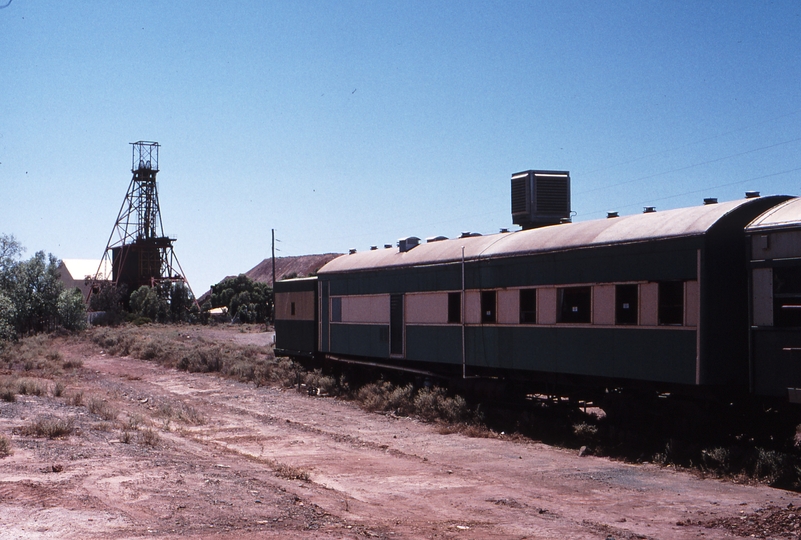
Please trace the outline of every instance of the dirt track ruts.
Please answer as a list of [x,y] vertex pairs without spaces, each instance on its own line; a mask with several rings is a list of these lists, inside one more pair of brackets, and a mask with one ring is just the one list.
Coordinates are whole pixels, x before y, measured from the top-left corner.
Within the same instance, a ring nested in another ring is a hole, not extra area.
[[[56,398],[21,396],[16,403],[0,403],[0,431],[6,433],[41,413],[74,417],[79,431],[66,439],[52,440],[13,436],[14,455],[0,461],[0,538],[213,538],[229,536],[239,538],[532,538],[545,539],[666,538],[732,538],[725,529],[689,524],[742,516],[768,506],[801,505],[801,496],[763,486],[744,486],[651,465],[631,465],[528,442],[440,433],[437,427],[411,419],[366,413],[351,403],[268,387],[259,388],[214,376],[169,370],[146,361],[95,354],[84,358],[83,377],[77,382],[86,396],[100,396],[119,411],[121,417],[136,416],[149,420],[161,441],[155,448],[136,441],[122,443],[120,429]],[[206,418],[204,425],[158,420],[158,408],[187,406]],[[286,470],[308,473],[309,480],[289,479]]]

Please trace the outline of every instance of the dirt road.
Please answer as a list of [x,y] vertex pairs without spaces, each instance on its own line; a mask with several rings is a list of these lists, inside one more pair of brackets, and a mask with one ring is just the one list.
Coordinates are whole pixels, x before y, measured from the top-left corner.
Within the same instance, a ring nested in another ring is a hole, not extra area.
[[[528,442],[440,433],[437,427],[411,419],[366,413],[350,403],[276,388],[259,388],[214,376],[169,370],[150,362],[72,350],[63,354],[83,355],[83,369],[63,395],[82,393],[82,406],[69,397],[19,396],[15,402],[0,402],[0,433],[10,434],[14,454],[0,461],[0,538],[459,538],[604,539],[609,538],[732,538],[731,530],[719,524],[745,519],[764,509],[801,505],[801,496],[762,486],[743,486],[649,465],[630,465]],[[53,440],[23,435],[19,428],[44,415],[74,419],[73,434]]]

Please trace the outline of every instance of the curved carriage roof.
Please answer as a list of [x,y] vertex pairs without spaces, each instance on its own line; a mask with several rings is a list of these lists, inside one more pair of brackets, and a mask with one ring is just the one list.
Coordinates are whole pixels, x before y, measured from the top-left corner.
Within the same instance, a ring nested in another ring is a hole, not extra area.
[[797,228],[801,228],[801,198],[792,198],[766,211],[756,218],[746,227],[746,231],[750,233],[772,229]]
[[317,274],[327,274],[384,268],[441,264],[461,261],[463,247],[465,261],[492,258],[561,251],[580,248],[704,235],[714,225],[734,211],[747,205],[756,205],[763,208],[765,204],[776,204],[785,200],[783,195],[756,199],[745,199],[715,204],[575,223],[569,223],[527,230],[483,236],[450,239],[422,244],[406,252],[390,248],[353,253],[339,257],[328,263],[319,270]]

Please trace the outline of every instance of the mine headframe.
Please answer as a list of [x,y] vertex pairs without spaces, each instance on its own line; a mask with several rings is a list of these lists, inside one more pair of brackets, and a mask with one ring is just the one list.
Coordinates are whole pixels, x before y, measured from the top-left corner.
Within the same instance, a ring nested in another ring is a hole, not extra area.
[[177,240],[164,235],[158,196],[157,176],[160,145],[156,142],[139,141],[132,144],[132,178],[107,244],[100,267],[108,263],[112,270],[111,285],[118,288],[125,285],[125,302],[130,293],[144,285],[157,286],[167,283],[181,282],[189,286],[182,269],[173,250],[173,243]]

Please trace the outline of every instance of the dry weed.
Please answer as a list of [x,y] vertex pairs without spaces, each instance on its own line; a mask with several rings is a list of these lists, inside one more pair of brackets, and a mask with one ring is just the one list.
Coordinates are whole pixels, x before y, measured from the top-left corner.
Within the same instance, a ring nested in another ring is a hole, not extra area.
[[13,454],[13,452],[10,440],[6,437],[0,434],[0,458],[8,457]]
[[147,446],[154,447],[159,446],[161,439],[157,432],[149,428],[139,431],[139,439],[141,443]]
[[278,462],[274,462],[273,465],[276,475],[282,478],[290,480],[300,480],[305,482],[310,480],[310,473],[305,469]]
[[107,401],[102,399],[92,397],[86,406],[90,413],[95,414],[108,421],[116,420],[118,413]]
[[47,416],[42,416],[26,425],[15,429],[18,433],[25,436],[40,437],[44,437],[52,439],[69,436],[74,431],[74,420],[71,418],[65,419],[57,417]]

